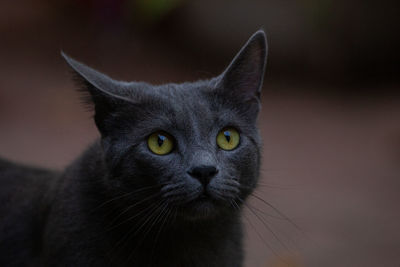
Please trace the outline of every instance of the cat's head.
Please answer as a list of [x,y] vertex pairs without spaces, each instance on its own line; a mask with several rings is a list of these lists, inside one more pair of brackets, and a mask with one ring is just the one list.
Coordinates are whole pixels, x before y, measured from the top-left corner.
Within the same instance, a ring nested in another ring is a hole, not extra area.
[[178,84],[153,85],[141,82],[123,82],[114,80],[74,60],[63,54],[65,59],[84,83],[84,90],[88,93],[89,101],[93,104],[95,112],[94,120],[99,130],[106,164],[109,171],[106,182],[110,189],[120,188],[122,192],[132,192],[141,198],[150,198],[149,194],[142,194],[138,192],[151,189],[157,200],[177,210],[179,216],[189,219],[206,218],[237,208],[256,186],[260,162],[260,138],[255,124],[260,107],[260,92],[263,80],[267,51],[266,39],[263,31],[258,31],[247,42],[222,74],[209,80]]

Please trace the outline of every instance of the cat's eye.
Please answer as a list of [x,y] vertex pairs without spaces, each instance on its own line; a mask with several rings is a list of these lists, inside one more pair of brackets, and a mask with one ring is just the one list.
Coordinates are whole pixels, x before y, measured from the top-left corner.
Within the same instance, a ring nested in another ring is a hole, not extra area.
[[221,149],[226,150],[232,150],[236,148],[239,144],[240,140],[240,135],[238,131],[234,128],[232,127],[228,127],[223,129],[218,133],[217,138],[217,144]]
[[157,131],[152,134],[148,137],[147,144],[148,142],[148,148],[154,153],[158,155],[165,155],[171,152],[174,146],[174,144],[172,136],[165,132],[161,131]]

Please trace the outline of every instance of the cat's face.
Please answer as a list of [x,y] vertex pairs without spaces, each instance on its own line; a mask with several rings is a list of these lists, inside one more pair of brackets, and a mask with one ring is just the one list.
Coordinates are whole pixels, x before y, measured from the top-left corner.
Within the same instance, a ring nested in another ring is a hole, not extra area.
[[[157,196],[157,200],[176,208],[180,217],[191,219],[209,218],[234,208],[241,203],[256,186],[260,161],[260,138],[255,124],[259,108],[259,95],[265,66],[266,48],[264,32],[258,32],[246,44],[223,74],[210,80],[191,83],[169,84],[158,86],[135,82],[129,83],[115,81],[65,56],[68,63],[83,77],[92,101],[95,105],[95,120],[101,134],[105,157],[110,172],[108,186],[123,188],[124,193],[152,187]],[[144,193],[143,198],[150,197]]]
[[[166,202],[179,207],[192,216],[202,216],[213,213],[218,208],[234,205],[233,201],[240,202],[255,185],[258,176],[259,158],[259,137],[254,122],[253,114],[246,114],[246,107],[238,108],[240,104],[228,101],[229,96],[217,95],[213,92],[213,82],[207,82],[178,85],[167,85],[156,88],[148,88],[152,96],[138,107],[127,105],[123,112],[113,118],[117,123],[103,140],[110,161],[119,162],[110,167],[115,169],[115,176],[120,176],[124,187],[135,189],[139,187],[158,184],[162,196]],[[132,180],[141,182],[131,186]]]

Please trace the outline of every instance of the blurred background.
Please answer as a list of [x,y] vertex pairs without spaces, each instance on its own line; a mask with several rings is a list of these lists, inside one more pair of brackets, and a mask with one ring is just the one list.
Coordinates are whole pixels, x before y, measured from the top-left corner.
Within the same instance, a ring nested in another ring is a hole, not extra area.
[[[263,107],[259,120],[264,142],[262,177],[259,188],[246,209],[243,220],[246,226],[246,267],[273,266],[333,266],[400,266],[400,97],[399,90],[400,34],[400,3],[394,0],[351,0],[347,1],[317,0],[280,1],[276,0],[168,0],[34,0],[1,0],[0,6],[0,156],[22,162],[61,170],[85,149],[98,135],[90,114],[82,107],[68,68],[60,56],[60,50],[119,80],[141,80],[153,83],[177,82],[211,77],[220,73],[251,34],[262,27],[266,32],[269,40],[268,68],[263,91]],[[267,201],[289,217],[291,222],[258,198]]]

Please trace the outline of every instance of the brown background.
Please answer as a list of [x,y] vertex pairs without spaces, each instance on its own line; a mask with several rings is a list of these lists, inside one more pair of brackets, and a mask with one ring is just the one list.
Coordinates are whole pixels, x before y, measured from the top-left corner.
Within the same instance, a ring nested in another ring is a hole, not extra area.
[[[264,142],[262,181],[256,194],[271,203],[293,220],[301,230],[279,217],[274,210],[255,198],[249,203],[257,215],[246,209],[244,220],[246,227],[246,267],[269,266],[400,266],[400,260],[400,175],[399,18],[399,4],[395,1],[344,1],[322,0],[283,1],[175,0],[96,1],[2,0],[0,6],[0,156],[14,160],[61,170],[85,149],[98,135],[91,118],[81,105],[68,69],[58,53],[62,50],[117,79],[140,80],[156,83],[175,82],[210,77],[219,73],[251,34],[261,27],[267,31],[270,46],[268,68],[263,93],[263,108],[259,120]],[[272,228],[279,240],[268,230]]]

